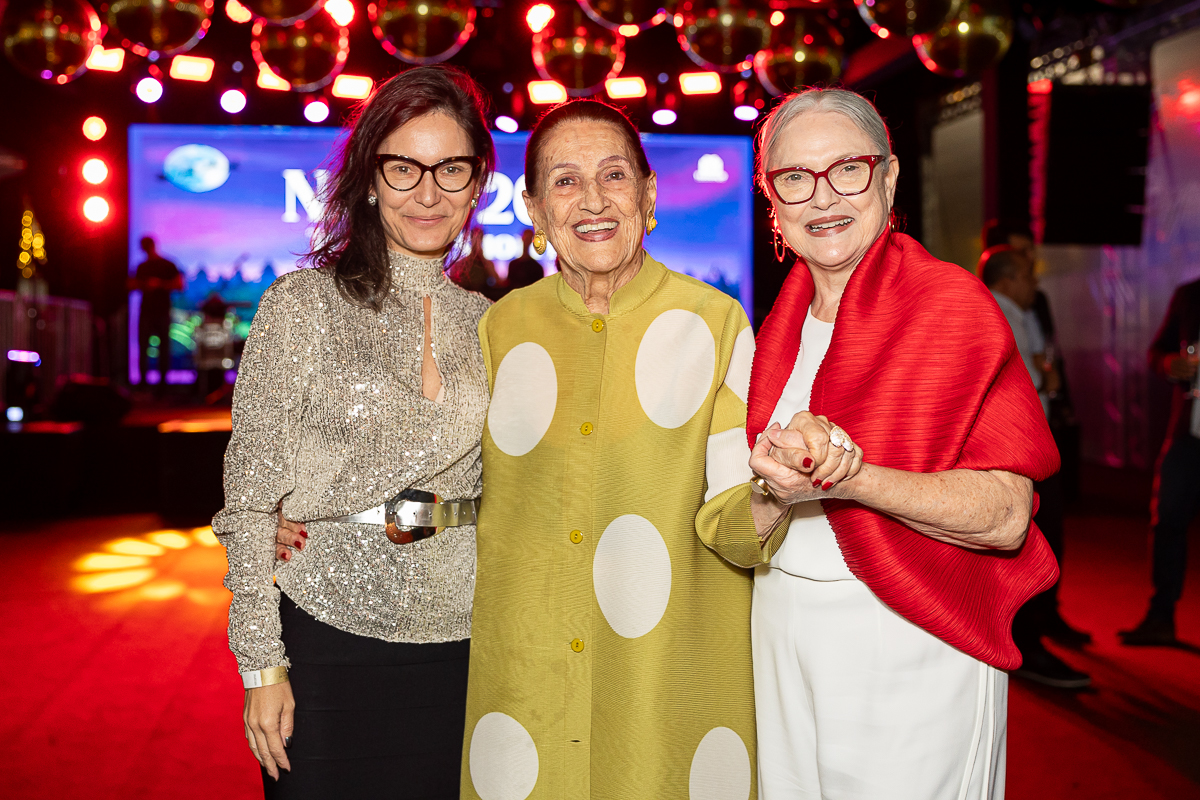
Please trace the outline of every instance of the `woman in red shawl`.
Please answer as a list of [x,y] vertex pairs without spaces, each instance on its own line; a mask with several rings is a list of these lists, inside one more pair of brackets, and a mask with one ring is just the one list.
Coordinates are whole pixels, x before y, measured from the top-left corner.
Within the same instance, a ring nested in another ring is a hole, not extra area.
[[799,257],[758,337],[749,390],[747,431],[753,480],[710,499],[697,520],[704,541],[737,564],[756,567],[752,625],[761,800],[958,800],[1003,797],[1007,674],[1021,660],[1010,634],[1013,613],[1026,599],[1053,583],[1057,568],[1045,540],[1030,520],[1036,501],[1031,483],[1055,472],[1059,457],[1009,327],[986,288],[969,271],[935,259],[910,237],[891,231],[892,201],[900,169],[885,126],[872,104],[844,90],[812,90],[791,96],[765,120],[758,138],[760,183],[772,202],[776,233]]

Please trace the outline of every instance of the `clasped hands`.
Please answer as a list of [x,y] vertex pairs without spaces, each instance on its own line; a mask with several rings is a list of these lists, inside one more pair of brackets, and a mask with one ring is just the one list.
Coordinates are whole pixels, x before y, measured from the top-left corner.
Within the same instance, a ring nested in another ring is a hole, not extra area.
[[761,434],[752,452],[748,466],[765,480],[777,501],[784,505],[839,496],[838,488],[862,470],[864,453],[855,443],[850,451],[832,442],[830,437],[836,426],[826,417],[803,411],[793,416],[786,429],[775,422]]

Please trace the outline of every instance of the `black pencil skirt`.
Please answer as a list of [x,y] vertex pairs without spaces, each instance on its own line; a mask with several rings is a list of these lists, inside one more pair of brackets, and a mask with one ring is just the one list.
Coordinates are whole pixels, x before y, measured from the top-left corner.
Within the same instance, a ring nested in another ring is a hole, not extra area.
[[458,800],[468,672],[469,641],[428,644],[394,643],[348,633],[313,618],[285,595],[281,597],[282,638],[291,664],[289,674],[296,705],[293,741],[287,752],[292,771],[282,771],[278,783],[263,770],[264,793],[268,800],[328,800],[332,798],[394,798],[406,800]]

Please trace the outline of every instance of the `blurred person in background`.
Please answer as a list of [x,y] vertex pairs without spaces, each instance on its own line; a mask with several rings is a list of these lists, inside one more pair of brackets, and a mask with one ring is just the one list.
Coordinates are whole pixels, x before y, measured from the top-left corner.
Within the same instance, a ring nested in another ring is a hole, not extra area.
[[136,268],[135,276],[128,281],[128,289],[141,291],[141,301],[138,320],[139,366],[142,384],[147,386],[152,359],[158,374],[157,388],[165,387],[167,373],[170,367],[170,326],[171,292],[183,290],[184,286],[183,276],[177,266],[158,252],[155,239],[149,235],[140,239],[140,247],[147,258]]
[[540,263],[530,255],[529,251],[533,242],[534,234],[533,229],[524,229],[521,236],[522,246],[521,255],[509,263],[507,278],[507,288],[512,290],[531,285],[544,277],[544,271]]
[[1200,280],[1177,287],[1172,297],[1165,318],[1148,354],[1151,368],[1174,384],[1171,416],[1164,445],[1157,463],[1151,511],[1152,521],[1152,576],[1154,591],[1147,614],[1136,627],[1120,634],[1125,645],[1170,645],[1176,643],[1175,606],[1182,593],[1187,559],[1187,529],[1200,510],[1200,402],[1197,398],[1200,381],[1197,377],[1198,352],[1200,348]]
[[[1020,354],[1041,401],[1044,412],[1049,420],[1050,396],[1058,389],[1059,373],[1044,359],[1045,343],[1038,321],[1032,310],[1038,288],[1033,262],[1026,253],[1008,245],[997,245],[984,252],[978,265],[978,274],[993,295],[1010,326]],[[1056,582],[1053,587],[1033,597],[1017,612],[1013,622],[1013,638],[1022,654],[1023,662],[1016,674],[1034,681],[1059,688],[1082,688],[1090,684],[1090,676],[1072,668],[1047,650],[1042,642],[1042,636],[1062,637],[1064,632],[1090,637],[1074,630],[1063,620],[1059,611]],[[1034,484],[1040,500],[1035,518],[1061,567],[1063,542],[1063,513],[1061,479],[1056,474]],[[1071,641],[1072,645],[1087,643],[1083,641]]]

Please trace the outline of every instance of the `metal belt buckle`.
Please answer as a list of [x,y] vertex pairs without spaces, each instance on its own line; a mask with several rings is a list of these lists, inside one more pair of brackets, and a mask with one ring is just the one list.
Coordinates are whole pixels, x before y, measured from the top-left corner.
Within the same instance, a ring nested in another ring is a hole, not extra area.
[[[395,544],[407,544],[428,538],[442,531],[444,527],[418,524],[433,521],[429,503],[439,503],[442,499],[433,493],[410,489],[405,491],[385,504],[385,531],[389,539]],[[414,513],[402,515],[412,519],[417,525],[400,524],[401,506],[418,506]]]

